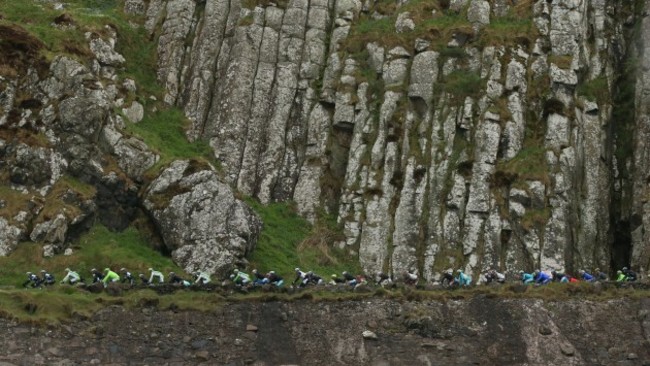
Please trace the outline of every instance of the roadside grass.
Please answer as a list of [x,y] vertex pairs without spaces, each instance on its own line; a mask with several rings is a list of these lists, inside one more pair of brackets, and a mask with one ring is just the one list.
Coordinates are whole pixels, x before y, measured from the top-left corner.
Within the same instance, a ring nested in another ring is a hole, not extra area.
[[566,284],[555,283],[540,287],[526,286],[526,287],[512,283],[499,286],[486,286],[449,290],[437,289],[427,290],[403,287],[393,289],[373,288],[366,292],[355,292],[345,287],[315,287],[295,292],[266,292],[258,291],[245,294],[237,292],[205,292],[180,289],[170,295],[159,295],[151,289],[129,290],[115,297],[106,293],[96,294],[89,293],[77,288],[66,286],[36,290],[0,289],[0,317],[35,325],[56,325],[79,319],[86,319],[106,306],[118,305],[129,309],[152,308],[162,311],[189,311],[212,312],[232,302],[294,302],[299,301],[322,302],[367,301],[373,298],[381,298],[404,302],[426,302],[431,301],[446,302],[452,300],[469,300],[479,297],[516,300],[535,299],[546,302],[565,301],[605,301],[624,298],[633,301],[650,297],[650,291],[645,286],[637,289],[632,287],[607,285],[601,287],[586,283]]
[[206,312],[213,311],[225,303],[224,298],[218,294],[206,292],[186,291],[179,290],[172,295],[157,295],[153,290],[147,289],[128,291],[119,296],[111,296],[105,293],[97,294],[90,293],[80,289],[68,286],[59,286],[54,288],[22,290],[0,290],[0,317],[37,325],[56,325],[76,319],[83,319],[91,317],[94,313],[107,306],[118,305],[131,309],[136,309],[146,307],[154,307],[161,310],[186,311],[199,311]]
[[77,272],[88,281],[91,277],[90,270],[94,267],[101,271],[108,266],[116,272],[123,267],[135,274],[142,273],[148,276],[148,268],[152,267],[165,273],[172,271],[179,273],[185,273],[182,269],[173,263],[171,259],[150,248],[144,236],[131,226],[120,233],[112,232],[103,226],[97,225],[72,245],[73,254],[69,256],[57,255],[51,258],[43,258],[41,244],[28,242],[19,244],[16,250],[6,257],[0,257],[0,285],[4,287],[19,287],[26,279],[25,272],[30,271],[35,273],[44,269],[55,275],[57,282],[65,276],[65,268],[69,267]]

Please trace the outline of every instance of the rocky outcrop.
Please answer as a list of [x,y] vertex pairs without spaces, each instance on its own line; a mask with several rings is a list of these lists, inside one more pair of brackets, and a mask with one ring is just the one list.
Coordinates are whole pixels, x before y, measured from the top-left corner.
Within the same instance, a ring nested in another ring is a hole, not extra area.
[[[98,212],[100,220],[112,229],[123,229],[129,225],[138,206],[137,186],[128,200],[119,194],[119,186],[110,195],[106,193],[104,182],[121,174],[121,181],[141,180],[143,173],[157,161],[158,157],[141,140],[123,135],[124,122],[112,112],[119,95],[116,71],[126,60],[115,50],[116,32],[109,26],[103,34],[86,34],[90,50],[94,56],[90,67],[66,56],[56,56],[47,69],[37,69],[35,65],[25,65],[25,73],[13,79],[0,79],[0,120],[4,122],[0,126],[0,181],[5,206],[0,211],[2,255],[8,255],[19,241],[28,240],[46,244],[47,253],[62,252],[67,243],[89,227]],[[132,80],[126,80],[123,87],[129,92],[136,90]],[[119,196],[111,205],[111,210],[106,210],[106,195],[114,199]],[[137,105],[135,101],[127,115],[137,115]],[[120,205],[129,205],[127,215],[120,215]],[[21,48],[17,48],[7,57],[20,57]],[[92,197],[96,190],[102,191],[97,197]]]
[[189,273],[199,270],[222,275],[236,266],[240,266],[246,263],[245,257],[253,251],[262,228],[262,221],[245,203],[235,197],[231,188],[220,179],[212,167],[205,163],[185,160],[174,162],[166,169],[148,186],[144,195],[144,207],[152,218],[160,233],[165,247],[172,255],[173,259]]
[[[62,326],[38,327],[0,319],[0,328],[6,336],[0,340],[0,356],[4,365],[33,364],[64,365],[108,364],[269,365],[424,365],[439,363],[452,366],[473,364],[488,365],[647,365],[650,354],[647,348],[648,301],[625,299],[598,302],[579,300],[545,302],[541,300],[521,299],[506,300],[480,297],[468,300],[432,301],[402,301],[375,299],[360,301],[317,302],[300,300],[289,302],[233,302],[205,313],[156,308],[159,300],[144,299],[142,309],[129,310],[117,305],[108,306],[88,318],[80,318]],[[625,329],[626,337],[613,337],[605,329]],[[133,341],[132,333],[139,333],[138,343]]]

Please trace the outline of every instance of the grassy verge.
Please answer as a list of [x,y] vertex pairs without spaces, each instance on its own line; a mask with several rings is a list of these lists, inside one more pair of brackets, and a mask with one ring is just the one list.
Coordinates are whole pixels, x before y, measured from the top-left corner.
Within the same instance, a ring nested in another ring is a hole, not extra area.
[[73,247],[73,254],[69,256],[58,255],[52,258],[42,258],[42,245],[34,243],[21,243],[15,251],[6,257],[0,257],[0,285],[10,287],[19,286],[26,278],[26,271],[37,272],[44,269],[53,273],[58,281],[65,275],[64,269],[68,267],[79,272],[85,279],[90,279],[90,269],[95,268],[102,270],[107,267],[117,270],[123,267],[127,268],[134,273],[147,273],[148,267],[153,267],[165,273],[171,271],[184,272],[169,259],[148,246],[146,239],[135,229],[131,227],[120,233],[114,233],[102,226],[97,225],[84,235],[80,239]]
[[629,287],[616,287],[609,285],[601,287],[586,283],[568,284],[554,283],[543,287],[523,286],[514,284],[492,287],[485,286],[451,290],[426,290],[401,287],[394,289],[375,288],[363,293],[355,292],[343,287],[325,287],[311,288],[294,293],[284,292],[252,292],[247,294],[227,292],[206,292],[179,290],[170,295],[160,295],[149,289],[127,291],[118,296],[110,296],[104,293],[94,294],[70,287],[60,287],[41,290],[0,290],[0,316],[6,318],[36,325],[55,325],[77,319],[85,319],[104,307],[118,304],[128,309],[150,307],[160,310],[211,312],[232,302],[266,302],[277,301],[286,302],[303,301],[324,302],[363,301],[375,298],[419,302],[434,301],[445,302],[451,300],[470,300],[477,297],[484,297],[498,299],[534,299],[546,301],[569,301],[576,300],[605,301],[622,298],[633,300],[648,298],[650,291],[645,287],[637,289]]

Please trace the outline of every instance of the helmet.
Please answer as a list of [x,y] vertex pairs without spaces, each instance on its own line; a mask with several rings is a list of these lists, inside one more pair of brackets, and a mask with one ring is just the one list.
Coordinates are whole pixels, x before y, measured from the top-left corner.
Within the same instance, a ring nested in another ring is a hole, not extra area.
[[525,273],[522,269],[521,271],[520,269],[519,274],[524,274]]
[[275,274],[275,271],[271,271],[268,273],[272,274]]
[[153,268],[148,268],[149,271],[153,271]]
[[230,276],[230,279],[234,279],[235,277],[234,273],[233,275],[232,273]]
[[619,271],[618,269],[617,274],[622,274],[623,273],[620,269]]
[[175,275],[175,272],[169,272],[170,277],[171,275]]
[[258,272],[257,269],[253,269],[252,272],[253,273],[257,273]]
[[91,269],[91,272],[97,272],[97,270],[98,269],[95,268]]
[[600,268],[596,268],[595,271],[596,272],[600,272]]
[[585,271],[581,269],[580,271],[579,269],[579,273],[581,274],[584,274],[585,272]]
[[46,271],[42,269],[40,272],[42,273],[46,273]]
[[26,272],[27,275],[31,275],[33,273],[31,272]]
[[456,273],[457,272],[458,273],[462,273],[463,271],[461,269],[457,269]]
[[110,271],[110,268],[106,268],[105,267],[104,272],[106,272]]
[[236,267],[233,271],[234,273],[238,273],[239,271]]
[[627,267],[622,267],[624,268],[621,270],[626,271],[629,269]]
[[332,274],[331,277],[333,278],[337,278],[337,275],[336,274]]
[[125,268],[121,268],[120,270],[121,272],[125,272],[127,270]]
[[70,268],[66,268],[65,271],[67,272],[71,272]]
[[141,273],[137,276],[141,277],[144,277],[144,274]]
[[295,270],[297,272],[301,271],[300,270],[300,268],[296,267]]
[[345,275],[349,273],[347,271],[343,271],[342,274]]

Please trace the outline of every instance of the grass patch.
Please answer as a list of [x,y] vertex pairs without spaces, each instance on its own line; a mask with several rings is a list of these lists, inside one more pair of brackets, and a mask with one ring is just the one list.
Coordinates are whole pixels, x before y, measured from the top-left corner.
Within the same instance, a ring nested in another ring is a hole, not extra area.
[[540,145],[536,146],[524,147],[512,160],[506,161],[501,160],[497,165],[497,171],[509,176],[515,176],[522,180],[538,180],[548,184],[550,179],[548,176],[549,169],[545,158],[546,150],[544,146]]
[[147,268],[153,267],[165,273],[172,271],[179,273],[185,273],[182,269],[175,265],[170,258],[165,257],[150,247],[146,239],[135,229],[131,227],[120,233],[111,232],[103,226],[97,225],[72,245],[74,252],[71,256],[58,255],[52,258],[43,258],[41,245],[34,243],[20,243],[16,250],[6,257],[0,257],[0,285],[9,286],[20,286],[26,278],[25,272],[29,271],[34,272],[45,269],[53,273],[58,281],[65,276],[64,268],[69,267],[75,270],[87,279],[91,278],[90,271],[93,267],[102,270],[107,266],[117,271],[122,267],[128,268],[132,273],[148,273]]
[[577,94],[583,96],[587,99],[591,101],[598,102],[599,104],[606,103],[609,99],[609,88],[607,79],[604,75],[599,77],[581,84],[577,88]]
[[162,166],[164,166],[177,159],[189,159],[198,157],[217,165],[214,159],[212,150],[207,142],[201,140],[191,143],[187,138],[185,134],[185,129],[189,123],[182,110],[176,107],[173,107],[165,110],[160,110],[154,113],[147,114],[142,121],[136,124],[128,124],[126,128],[127,132],[137,136],[143,140],[146,144],[160,155],[161,159],[150,171],[157,171]]
[[563,69],[570,69],[573,60],[573,56],[569,55],[549,55],[548,58],[548,63],[551,64],[555,64],[558,68]]
[[28,211],[28,203],[32,196],[33,195],[27,194],[23,194],[22,192],[12,189],[8,186],[0,185],[0,195],[1,199],[5,202],[4,207],[0,207],[0,217],[7,218],[11,223],[11,218],[15,215],[21,211]]
[[523,44],[527,46],[531,45],[538,36],[538,32],[531,18],[521,18],[514,16],[509,16],[505,17],[496,17],[489,22],[491,23],[481,30],[480,43],[484,46],[511,46],[515,44]]
[[325,277],[333,273],[339,273],[345,270],[350,272],[359,273],[360,267],[357,258],[348,256],[341,251],[332,247],[333,242],[340,239],[338,232],[333,228],[334,224],[330,221],[324,219],[313,226],[299,216],[292,205],[288,203],[273,203],[265,206],[249,198],[246,202],[261,216],[264,223],[264,227],[256,248],[249,260],[249,269],[256,268],[261,271],[273,270],[289,281],[293,280],[294,268],[299,267],[304,270],[310,270]]
[[463,102],[466,97],[470,97],[477,98],[482,92],[483,86],[483,82],[478,72],[473,72],[465,70],[455,70],[445,77],[442,86],[444,91],[449,94],[458,101]]
[[534,228],[540,229],[544,228],[550,218],[552,213],[550,207],[546,207],[542,209],[527,209],[520,222],[521,226],[526,230],[536,229]]

